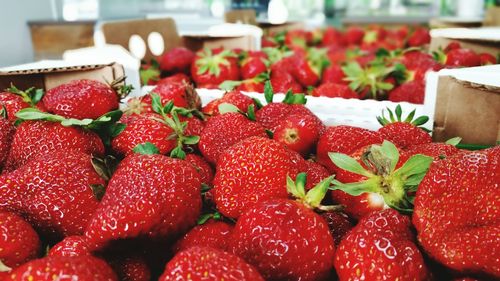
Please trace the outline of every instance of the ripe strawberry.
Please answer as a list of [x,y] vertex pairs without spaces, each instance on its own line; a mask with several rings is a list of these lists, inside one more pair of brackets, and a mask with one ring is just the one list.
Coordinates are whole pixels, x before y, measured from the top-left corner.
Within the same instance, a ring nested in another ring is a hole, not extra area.
[[305,168],[300,170],[307,174],[307,179],[305,189],[308,190],[312,189],[312,188],[331,175],[326,168],[319,164],[310,160],[308,161],[303,161]]
[[6,107],[5,109],[8,119],[13,122],[16,120],[16,113],[22,109],[30,107],[36,107],[43,111],[45,110],[43,107],[43,103],[39,103],[40,99],[42,98],[44,93],[42,89],[30,88],[24,91],[20,90],[13,85],[4,92],[0,92],[0,108]]
[[306,194],[304,190],[304,183],[299,180],[295,183],[288,177],[290,192],[295,196],[300,196],[301,202],[287,199],[271,199],[259,202],[242,214],[238,220],[231,235],[230,244],[231,251],[256,267],[265,279],[272,280],[326,280],[330,273],[335,251],[334,242],[324,219],[310,208],[318,207],[327,190],[331,178],[327,179]]
[[402,110],[400,105],[396,105],[395,113],[396,119],[394,119],[394,115],[390,109],[388,109],[390,118],[390,121],[385,117],[383,112],[381,117],[376,118],[383,127],[377,131],[383,136],[383,138],[392,142],[400,148],[405,149],[412,145],[431,143],[432,139],[429,133],[422,127],[418,127],[424,124],[430,119],[426,116],[423,116],[413,119],[415,114],[415,110],[411,112],[405,120],[402,120]]
[[420,51],[414,50],[416,51],[409,51],[404,53],[402,57],[398,61],[402,63],[406,68],[406,70],[404,74],[405,78],[405,82],[416,80],[425,80],[425,74],[429,71],[436,71],[441,70],[442,66],[439,62],[435,61],[433,57],[429,54]]
[[286,145],[290,149],[295,151],[305,156],[315,147],[321,132],[324,126],[320,120],[316,116],[301,114],[291,114],[281,121],[274,131],[273,138],[275,140]]
[[430,43],[431,38],[428,29],[421,27],[415,29],[408,39],[407,43],[409,47],[420,47]]
[[185,160],[191,163],[195,169],[196,169],[200,176],[201,183],[209,186],[213,186],[212,185],[214,174],[213,168],[210,165],[204,158],[198,155],[194,154],[187,154]]
[[346,85],[349,83],[344,80],[345,76],[340,64],[332,64],[324,70],[322,78],[322,84],[329,83],[327,82],[338,84],[342,84]]
[[66,126],[59,122],[45,121],[25,121],[19,125],[13,137],[10,151],[4,167],[8,172],[16,169],[25,164],[30,159],[45,154],[56,151],[67,150],[77,150],[87,154],[100,155],[104,155],[104,146],[102,141],[97,134],[84,128],[75,126]]
[[328,127],[323,135],[322,134],[318,142],[317,149],[317,161],[328,169],[332,174],[339,170],[331,161],[328,155],[329,152],[338,152],[346,154],[351,154],[356,150],[367,145],[382,143],[383,139],[379,133],[356,127],[348,126],[337,126],[333,127]]
[[137,256],[123,256],[121,255],[108,258],[109,264],[114,271],[117,275],[120,281],[151,281],[151,271],[148,265],[143,257]]
[[447,52],[448,53],[438,52],[434,54],[437,59],[437,61],[447,66],[454,67],[470,67],[477,66],[481,65],[481,61],[480,57],[477,53],[472,50],[464,48],[460,48],[456,49],[452,49]]
[[89,245],[85,237],[86,236],[74,236],[68,236],[58,243],[52,247],[48,253],[48,256],[73,257],[76,256],[82,256],[91,255],[91,250]]
[[265,130],[260,124],[248,118],[252,118],[236,112],[229,112],[215,116],[209,119],[200,137],[199,146],[201,152],[207,161],[213,164],[217,163],[220,156],[227,148],[243,140],[253,136],[267,137]]
[[245,81],[235,88],[235,90],[239,91],[248,92],[263,93],[264,91],[264,83],[260,82],[257,82],[253,80],[249,81]]
[[457,272],[490,276],[492,280],[500,277],[500,269],[498,265],[498,254],[500,252],[498,220],[499,214],[498,202],[500,171],[500,145],[486,150],[460,153],[432,165],[427,174],[420,184],[415,201],[415,207],[413,217],[413,222],[418,234],[418,239],[422,247],[433,259]]
[[251,79],[267,71],[267,57],[265,53],[258,51],[254,52],[250,51],[240,64],[240,70],[242,79]]
[[291,49],[304,49],[309,45],[307,44],[312,42],[312,38],[311,33],[308,32],[304,30],[298,29],[294,30],[291,30],[285,33],[284,44]]
[[454,138],[449,140],[445,143],[430,143],[415,145],[409,147],[401,154],[400,158],[400,162],[404,162],[410,157],[417,154],[420,154],[432,157],[435,161],[439,161],[447,158],[459,153],[460,150],[455,146],[460,142],[460,138]]
[[193,79],[199,88],[218,88],[219,84],[227,80],[239,80],[239,76],[240,76],[236,54],[228,50],[215,49],[215,50],[206,49],[197,53],[194,61],[191,67],[191,74]]
[[95,281],[99,280],[106,281],[116,281],[118,280],[116,275],[108,264],[102,260],[91,256],[73,257],[54,257],[50,256],[44,258],[31,261],[23,265],[11,272],[9,277],[5,280],[18,281],[22,281],[31,280],[35,281],[42,280],[84,280]]
[[188,249],[192,247],[208,247],[226,250],[232,230],[234,226],[228,223],[221,221],[210,220],[206,222],[193,228],[188,232],[181,238],[176,242],[173,248],[175,253]]
[[191,51],[183,47],[175,47],[168,51],[163,54],[160,59],[160,69],[165,72],[172,73],[176,73],[181,72],[188,73],[189,69],[190,69],[191,65],[195,58],[195,54]]
[[414,238],[410,228],[411,224],[409,218],[391,209],[387,210],[376,212],[362,219],[344,238],[341,242],[335,256],[335,268],[340,280],[428,280],[429,276],[422,255],[414,242]]
[[99,199],[102,194],[105,182],[94,169],[91,162],[91,156],[79,151],[71,150],[60,150],[41,155],[28,161],[24,166],[0,178],[0,208],[20,214],[38,230],[52,241],[65,236],[82,234],[85,227],[99,204]]
[[113,151],[120,155],[127,156],[133,153],[135,147],[140,144],[150,143],[154,145],[158,148],[160,154],[168,154],[176,145],[176,139],[171,137],[174,133],[173,129],[161,122],[162,118],[159,114],[151,113],[152,114],[132,115],[129,116],[125,115],[120,118],[120,123],[127,125],[126,126],[123,131],[116,136],[111,142]]
[[333,98],[337,97],[342,98],[350,99],[351,98],[359,99],[359,98],[358,94],[351,89],[346,85],[327,82],[322,84],[311,92],[311,95],[316,97],[323,96]]
[[346,41],[348,45],[360,45],[365,35],[365,34],[364,30],[358,27],[353,27],[355,26],[351,27],[348,27],[345,32],[344,34],[345,40]]
[[406,82],[396,87],[389,92],[388,96],[388,100],[395,102],[408,102],[416,104],[423,104],[425,96],[425,80],[414,80],[412,81]]
[[335,246],[338,246],[344,237],[354,226],[349,217],[345,213],[339,212],[323,212],[325,213],[320,213],[321,217],[325,220],[329,228],[332,237],[334,241]]
[[234,145],[227,149],[221,154],[217,163],[216,174],[214,180],[214,197],[218,210],[227,217],[233,218],[237,218],[247,209],[259,202],[271,198],[287,198],[286,183],[286,176],[289,175],[293,177],[298,173],[298,168],[286,148],[276,141],[261,137],[250,137]]
[[180,84],[191,84],[191,79],[186,74],[182,73],[178,73],[161,79],[156,83],[156,85],[160,85],[167,84],[165,85]]
[[329,26],[324,29],[323,34],[321,45],[324,46],[344,46],[346,42],[345,43],[344,38],[342,32],[334,28]]
[[15,132],[15,128],[7,118],[5,115],[6,115],[6,111],[2,109],[0,109],[0,174],[1,172],[4,164],[6,159],[7,159],[9,153],[12,140]]
[[253,104],[254,106],[254,101],[249,97],[243,94],[239,91],[233,91],[225,93],[220,99],[213,100],[203,107],[202,112],[207,115],[214,116],[219,114],[219,105],[223,103],[228,103],[236,106],[239,110],[244,112],[247,111],[249,106]]
[[22,264],[38,257],[40,250],[41,243],[38,235],[29,224],[20,217],[13,213],[0,211],[0,273],[0,277],[6,272],[16,268]]
[[218,280],[233,281],[264,281],[258,271],[252,266],[246,263],[243,259],[231,254],[217,249],[206,247],[192,247],[178,253],[173,259],[168,262],[162,275],[159,280],[162,281],[187,280],[201,280],[214,281]]
[[304,87],[312,86],[316,85],[319,81],[321,74],[322,70],[314,67],[310,64],[307,57],[303,56],[297,56],[295,62],[295,66],[292,70],[292,74],[295,79]]
[[118,109],[119,103],[119,97],[116,91],[111,87],[98,81],[81,79],[83,80],[75,80],[58,86],[47,91],[42,99],[44,105],[48,112],[62,116],[66,118],[85,119],[95,119],[111,111]]
[[301,84],[299,84],[291,74],[287,72],[271,72],[271,77],[270,81],[272,85],[272,86],[276,93],[286,93],[291,90],[293,94],[294,93],[299,93],[303,92],[303,88],[302,88]]
[[486,65],[493,64],[497,64],[497,58],[494,56],[488,53],[481,53],[479,54],[480,60],[480,65]]
[[451,51],[452,50],[457,49],[461,49],[462,47],[460,43],[456,41],[454,41],[450,42],[446,47],[445,46],[444,53],[447,53]]
[[180,235],[195,223],[201,209],[200,182],[199,175],[189,162],[182,160],[174,159],[158,154],[151,155],[133,154],[124,159],[120,164],[109,182],[106,193],[85,230],[85,235],[93,248],[101,248],[113,240],[122,239],[129,239],[145,237],[152,240],[161,239],[170,239]]

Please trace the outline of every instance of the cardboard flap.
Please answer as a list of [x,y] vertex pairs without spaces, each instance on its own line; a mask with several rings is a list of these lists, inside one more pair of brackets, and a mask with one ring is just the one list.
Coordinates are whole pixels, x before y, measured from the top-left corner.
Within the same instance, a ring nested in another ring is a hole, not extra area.
[[241,23],[246,24],[257,25],[256,17],[256,13],[254,9],[242,9],[238,10],[233,10],[226,12],[224,16],[225,22],[230,23]]
[[162,37],[164,42],[165,48],[164,50],[167,51],[181,44],[181,39],[178,33],[176,25],[173,19],[169,18],[164,18],[160,19],[144,19],[108,22],[103,23],[101,27],[107,44],[115,44],[123,46],[126,49],[130,51],[129,46],[129,41],[132,35],[139,35],[146,45],[146,53],[144,59],[149,60],[156,57],[151,51],[150,47],[148,45],[148,37],[153,32],[159,33]]
[[500,26],[500,7],[491,7],[486,11],[483,23],[484,26]]
[[64,66],[65,62],[53,61],[40,61],[45,64],[53,63],[56,64],[52,67],[48,66],[44,66],[38,63],[39,66],[37,68],[37,64],[29,64],[21,65],[13,67],[1,68],[0,71],[0,76],[18,75],[29,74],[36,74],[51,73],[64,72],[83,71],[99,69],[103,68],[107,66],[111,66],[115,63],[107,64],[83,65]]

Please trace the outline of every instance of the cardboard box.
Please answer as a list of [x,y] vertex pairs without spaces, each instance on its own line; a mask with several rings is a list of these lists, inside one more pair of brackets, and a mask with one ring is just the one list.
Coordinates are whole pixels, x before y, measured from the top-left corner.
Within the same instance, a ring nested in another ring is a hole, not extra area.
[[457,28],[435,29],[430,31],[431,39],[430,47],[429,48],[431,52],[439,49],[440,48],[445,48],[450,42],[455,41],[459,42],[464,48],[468,48],[480,53],[483,52],[490,53],[496,57],[500,52],[500,27],[486,27],[482,28]]
[[497,74],[500,73],[500,65],[489,66],[459,69],[446,69],[439,72],[430,74],[427,79],[427,90],[432,91],[436,93],[436,106],[434,120],[434,126],[433,139],[436,141],[445,141],[453,137],[460,136],[463,144],[493,145],[500,140],[500,81]]
[[287,22],[283,24],[272,24],[268,22],[260,22],[259,21],[258,26],[263,30],[264,34],[273,34],[285,31],[293,30],[298,29],[305,29],[306,25],[302,22]]
[[237,10],[232,10],[225,13],[224,18],[225,22],[230,23],[241,23],[246,24],[257,25],[256,15],[256,11],[253,9],[241,9]]
[[41,88],[47,90],[76,79],[92,79],[105,83],[109,83],[123,76],[124,71],[122,66],[115,63],[104,65],[70,65],[66,62],[62,61],[39,61],[41,62],[10,67],[0,69],[0,89],[9,88],[12,82],[17,88],[24,89],[31,87]]
[[482,26],[483,22],[483,18],[474,18],[466,19],[458,17],[440,17],[438,18],[434,18],[429,21],[429,26],[431,29],[452,28],[476,28]]
[[492,7],[488,8],[485,14],[484,20],[483,22],[483,26],[500,26],[500,7]]

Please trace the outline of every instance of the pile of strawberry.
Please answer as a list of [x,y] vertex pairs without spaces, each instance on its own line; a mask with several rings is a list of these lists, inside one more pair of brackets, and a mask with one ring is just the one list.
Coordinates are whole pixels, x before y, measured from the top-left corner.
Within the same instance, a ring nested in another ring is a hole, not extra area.
[[0,256],[0,280],[87,280],[91,281],[116,280],[423,280],[491,280],[500,278],[500,146],[478,151],[465,151],[454,147],[460,139],[453,139],[446,143],[432,143],[429,133],[420,128],[429,119],[402,113],[400,107],[384,112],[378,119],[383,126],[377,131],[347,126],[325,127],[316,115],[305,107],[306,95],[288,93],[283,102],[273,102],[272,82],[265,83],[264,92],[267,105],[257,102],[235,90],[202,107],[198,96],[182,74],[161,81],[153,92],[130,103],[127,111],[118,110],[119,100],[129,90],[118,81],[109,85],[89,80],[75,80],[44,92],[33,89],[22,91],[13,87],[0,94]]
[[203,50],[196,53],[181,47],[175,48],[163,54],[158,63],[144,67],[142,74],[144,84],[152,84],[161,83],[160,78],[181,73],[188,75],[198,88],[220,88],[224,90],[235,90],[263,93],[265,81],[270,81],[276,92],[285,93],[289,91],[317,96],[364,99],[390,100],[396,102],[404,101],[419,104],[424,103],[425,75],[427,71],[437,71],[443,68],[467,67],[498,63],[494,56],[486,53],[478,54],[469,49],[463,48],[456,42],[452,42],[448,47],[431,55],[423,50],[430,40],[428,29],[421,28],[411,30],[407,27],[391,30],[378,26],[373,26],[366,29],[351,27],[342,32],[333,28],[311,31],[295,30],[263,38],[263,49],[258,51],[226,50],[221,49]]

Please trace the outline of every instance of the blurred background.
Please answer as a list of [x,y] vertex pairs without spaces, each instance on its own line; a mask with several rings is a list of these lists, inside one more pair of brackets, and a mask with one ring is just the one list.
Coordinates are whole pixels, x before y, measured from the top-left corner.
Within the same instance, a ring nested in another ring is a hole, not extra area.
[[[0,19],[0,37],[0,66],[29,62],[35,59],[33,44],[36,40],[34,32],[48,25],[66,26],[71,25],[78,26],[81,33],[92,33],[96,25],[101,21],[136,18],[150,18],[173,17],[180,31],[195,31],[224,21],[223,17],[227,11],[239,9],[252,9],[256,11],[258,21],[267,21],[271,19],[270,12],[286,16],[287,21],[302,21],[313,27],[327,24],[339,27],[346,24],[352,24],[396,22],[404,24],[427,24],[431,18],[446,17],[473,22],[481,20],[486,7],[500,4],[498,0],[348,0],[180,0],[18,0],[14,1],[2,0],[2,15]],[[93,44],[85,39],[75,38],[78,48]],[[69,40],[70,38],[53,38],[45,36],[43,40]]]

